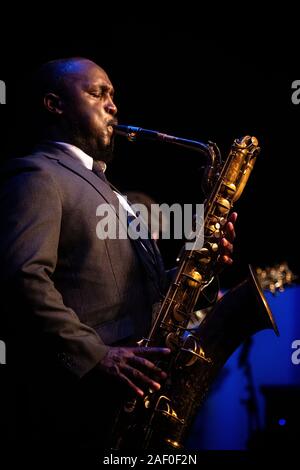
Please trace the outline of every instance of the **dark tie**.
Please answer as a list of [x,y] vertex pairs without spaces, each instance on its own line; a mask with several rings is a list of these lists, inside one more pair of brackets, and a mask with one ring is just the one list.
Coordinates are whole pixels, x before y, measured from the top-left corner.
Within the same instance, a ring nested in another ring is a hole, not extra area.
[[[121,195],[117,189],[112,185],[109,183],[104,173],[104,170],[106,167],[105,163],[101,161],[93,160],[93,164],[92,171],[100,178],[110,186],[112,190],[119,193]],[[151,238],[150,234],[144,225],[144,229],[142,233],[147,234],[146,237],[142,237],[138,238],[138,241],[142,243],[144,250],[146,250],[153,260],[153,250],[151,240],[147,237]],[[128,213],[127,214],[127,223],[130,227],[130,223],[134,221],[136,217]],[[142,224],[142,222],[139,223]]]
[[101,161],[99,161],[93,160],[93,164],[92,171],[100,178],[105,182],[108,184],[108,181],[106,177],[104,172],[105,164]]
[[[147,236],[139,238],[136,240],[132,240],[143,263],[150,276],[159,290],[158,282],[157,269],[157,262],[155,254],[153,248],[150,234],[148,233],[147,229],[144,229],[144,233],[147,233],[150,238],[150,240]],[[93,160],[93,166],[92,171],[100,178],[111,187],[112,190],[122,195],[111,183],[109,183],[104,173],[105,164],[100,161]],[[130,224],[136,217],[128,213],[127,214],[127,223],[129,227]],[[149,261],[156,271],[154,275],[153,270],[149,267]]]

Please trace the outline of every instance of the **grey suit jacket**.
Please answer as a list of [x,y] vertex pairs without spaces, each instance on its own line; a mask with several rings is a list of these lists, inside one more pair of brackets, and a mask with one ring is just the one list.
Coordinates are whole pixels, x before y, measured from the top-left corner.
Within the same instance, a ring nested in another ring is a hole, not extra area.
[[41,351],[45,350],[50,359],[57,362],[80,378],[94,367],[107,351],[107,345],[141,338],[149,329],[153,304],[158,301],[163,282],[163,268],[159,254],[154,243],[151,255],[141,253],[139,243],[127,239],[101,240],[97,237],[96,228],[99,218],[95,215],[99,204],[108,203],[117,211],[114,217],[118,217],[118,200],[111,188],[97,176],[68,154],[68,150],[55,144],[46,143],[36,149],[32,155],[11,160],[1,171],[0,209],[3,226],[0,239],[0,276],[2,303],[6,327],[14,346],[29,343]]

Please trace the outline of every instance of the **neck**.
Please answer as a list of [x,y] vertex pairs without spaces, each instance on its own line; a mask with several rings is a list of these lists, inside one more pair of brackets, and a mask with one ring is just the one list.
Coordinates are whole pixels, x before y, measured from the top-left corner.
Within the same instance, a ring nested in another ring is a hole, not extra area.
[[69,132],[67,130],[53,126],[51,127],[47,127],[41,136],[45,140],[59,141],[71,144],[77,147],[90,156],[95,160],[101,160],[108,164],[113,158],[113,144],[107,148],[102,148],[98,141],[90,137],[86,137],[74,134],[74,132]]

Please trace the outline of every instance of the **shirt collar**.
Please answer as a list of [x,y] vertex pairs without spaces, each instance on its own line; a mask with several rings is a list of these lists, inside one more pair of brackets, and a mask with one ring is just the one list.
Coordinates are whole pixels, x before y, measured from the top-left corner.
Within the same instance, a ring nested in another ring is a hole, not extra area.
[[[79,148],[78,147],[71,144],[64,142],[56,141],[54,142],[68,149],[69,150],[71,155],[82,162],[82,163],[87,169],[92,170],[93,166],[93,158],[91,157]],[[98,162],[101,164],[102,170],[104,173],[105,171],[107,166],[105,162],[101,161]]]

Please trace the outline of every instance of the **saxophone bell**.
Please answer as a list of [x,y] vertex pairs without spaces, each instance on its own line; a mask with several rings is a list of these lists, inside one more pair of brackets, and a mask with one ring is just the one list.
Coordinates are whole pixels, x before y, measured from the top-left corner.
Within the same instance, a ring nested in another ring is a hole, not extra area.
[[278,328],[263,291],[261,283],[253,267],[249,265],[249,274],[247,278],[235,287],[228,291],[217,303],[208,316],[199,327],[199,336],[206,351],[210,352],[218,369],[222,366],[230,356],[245,340],[261,330],[268,329],[273,330],[276,335],[279,336]]

